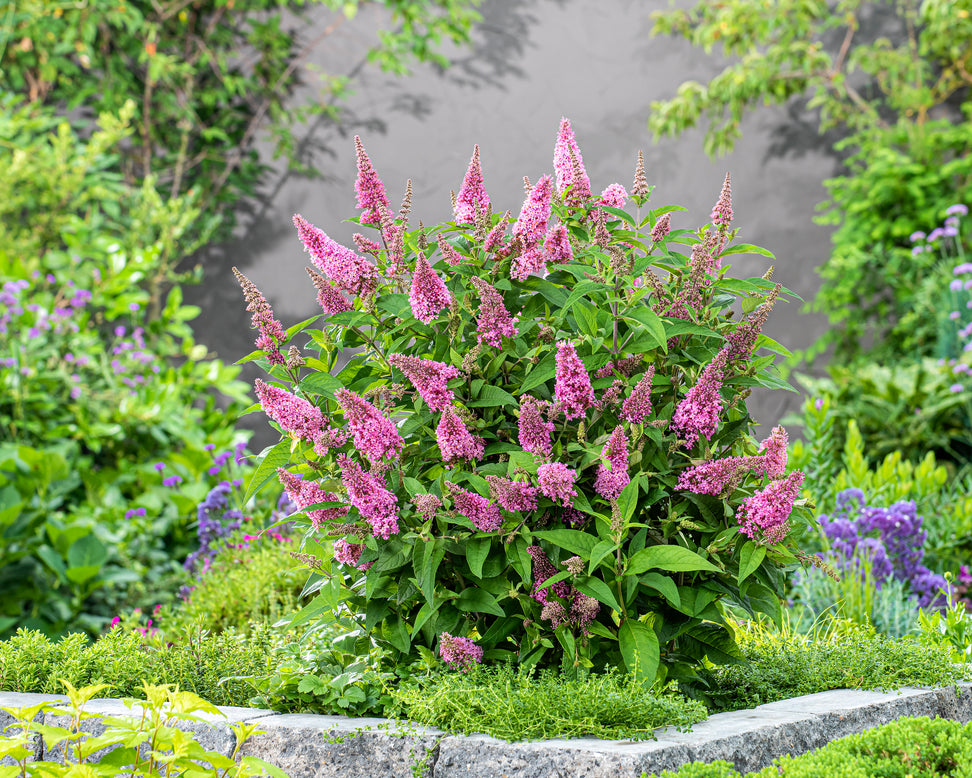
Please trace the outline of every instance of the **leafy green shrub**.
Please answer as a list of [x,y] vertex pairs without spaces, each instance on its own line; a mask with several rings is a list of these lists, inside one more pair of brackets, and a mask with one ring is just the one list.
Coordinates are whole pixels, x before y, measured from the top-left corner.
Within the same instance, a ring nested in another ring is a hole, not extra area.
[[650,688],[628,676],[614,671],[592,674],[570,680],[553,671],[536,672],[507,665],[476,669],[469,673],[436,674],[418,678],[394,691],[395,698],[410,721],[457,734],[483,733],[509,741],[516,741],[589,736],[615,740],[636,740],[654,737],[653,729],[663,726],[688,727],[706,718],[707,712],[703,706],[671,692],[653,693]]
[[254,626],[247,636],[228,631],[218,635],[189,631],[175,644],[149,638],[136,631],[113,629],[92,643],[83,635],[73,634],[54,642],[39,632],[21,629],[12,637],[0,643],[0,690],[57,694],[62,679],[74,685],[107,684],[106,696],[121,697],[137,694],[144,682],[155,684],[172,684],[201,696],[214,704],[246,706],[251,695],[248,685],[236,678],[240,675],[265,673],[272,668],[270,658],[275,637],[267,627]]
[[[13,736],[0,736],[0,758],[10,759],[14,764],[5,767],[5,776],[56,776],[60,778],[82,774],[109,776],[136,774],[161,778],[173,774],[190,774],[215,778],[244,778],[267,775],[277,778],[288,778],[279,768],[257,757],[240,757],[239,751],[248,738],[260,732],[255,724],[237,723],[229,725],[235,736],[235,747],[232,756],[204,750],[192,735],[174,726],[179,720],[195,721],[205,714],[226,717],[215,706],[193,694],[166,686],[143,685],[144,699],[126,699],[125,704],[132,710],[129,717],[86,713],[84,706],[104,688],[96,685],[77,689],[65,683],[69,704],[65,706],[48,702],[22,708],[4,708],[15,720],[7,729]],[[35,734],[44,736],[46,753],[60,752],[58,761],[32,761]],[[43,711],[70,716],[70,724],[65,727],[37,723],[34,718]],[[107,730],[98,736],[82,729],[82,722],[96,718]],[[93,756],[107,747],[107,751],[96,760]]]
[[[380,222],[382,244],[360,236],[356,242],[377,264],[337,244],[298,215],[294,224],[322,274],[311,271],[326,314],[284,330],[255,286],[238,273],[259,337],[252,359],[261,359],[273,383],[257,382],[256,395],[285,438],[266,454],[249,487],[251,494],[277,475],[303,513],[308,538],[334,536],[334,559],[321,552],[322,587],[313,608],[327,613],[346,603],[382,648],[404,666],[435,646],[460,666],[479,659],[579,668],[622,665],[641,680],[687,675],[705,657],[716,662],[734,662],[738,655],[719,603],[725,599],[778,616],[784,566],[795,564],[794,546],[810,518],[801,501],[794,503],[803,475],[785,472],[785,431],[776,429],[760,454],[745,402],[752,386],[787,387],[771,368],[775,355],[755,356],[753,350],[782,348],[759,332],[782,286],[726,277],[722,257],[766,251],[733,240],[728,177],[713,213],[713,224],[696,231],[670,228],[675,206],[643,210],[649,188],[640,167],[629,213],[621,185],[609,186],[602,198],[592,197],[570,124],[563,119],[555,157],[560,195],[554,196],[551,175],[533,185],[509,240],[504,233],[508,220],[489,216],[477,149],[457,201],[455,224],[411,231],[388,210],[384,187],[359,147],[360,223]],[[361,347],[341,368],[337,360],[348,347]],[[748,316],[734,317],[737,301]]]
[[940,639],[928,640],[909,638],[895,639],[855,623],[820,620],[810,632],[801,634],[790,629],[768,629],[752,623],[740,633],[739,640],[746,661],[738,665],[709,668],[703,674],[700,695],[713,710],[734,710],[832,689],[880,689],[891,690],[905,686],[944,686],[962,679],[965,673],[952,664],[950,653],[942,647]]

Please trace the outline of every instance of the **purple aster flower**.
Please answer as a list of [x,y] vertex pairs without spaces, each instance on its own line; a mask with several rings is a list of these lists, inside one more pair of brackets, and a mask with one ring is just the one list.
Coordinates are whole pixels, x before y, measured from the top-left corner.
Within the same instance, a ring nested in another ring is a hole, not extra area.
[[916,243],[920,240],[922,240],[927,237],[925,232],[918,230],[920,231],[914,231],[909,237],[909,241],[912,243]]
[[954,204],[946,209],[945,213],[949,216],[964,216],[968,214],[968,207],[964,204]]
[[381,207],[388,208],[390,204],[383,184],[372,164],[364,148],[359,136],[355,135],[354,139],[358,172],[355,187],[357,198],[357,207],[364,210],[360,219],[361,224],[369,224],[378,225],[381,220],[380,213]]
[[564,412],[567,419],[583,418],[587,410],[595,405],[595,395],[585,366],[578,356],[571,341],[564,340],[557,342],[555,390],[555,399]]
[[478,144],[474,146],[473,154],[456,200],[455,219],[457,223],[473,223],[477,207],[479,212],[483,213],[488,210],[490,203],[484,184],[480,161],[480,150]]
[[416,318],[424,324],[428,324],[437,317],[440,311],[450,305],[452,298],[444,282],[432,268],[424,254],[419,251],[416,262],[416,266],[412,279],[409,297],[413,314]]
[[174,475],[163,479],[163,485],[167,487],[172,487],[177,485],[183,481],[182,477],[178,475]]

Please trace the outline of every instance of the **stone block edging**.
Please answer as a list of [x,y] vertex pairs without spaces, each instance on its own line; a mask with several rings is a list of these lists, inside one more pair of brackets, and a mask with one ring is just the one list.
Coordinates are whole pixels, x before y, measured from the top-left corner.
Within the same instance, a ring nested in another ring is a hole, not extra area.
[[[692,761],[728,760],[742,773],[762,768],[783,754],[798,755],[820,747],[832,740],[907,716],[927,716],[953,719],[965,724],[972,720],[972,683],[934,689],[906,688],[893,692],[834,690],[762,705],[752,709],[715,714],[685,733],[669,727],[656,730],[657,741],[608,741],[590,738],[511,743],[483,735],[453,736],[441,731],[388,720],[302,714],[279,714],[266,710],[232,707],[221,708],[228,718],[180,723],[179,727],[192,731],[206,748],[231,756],[236,742],[227,724],[240,721],[257,722],[262,733],[244,744],[242,755],[258,756],[280,767],[292,778],[548,778],[599,778],[648,775]],[[0,692],[0,707],[22,707],[61,696]],[[95,699],[84,710],[118,716],[127,710],[120,700]],[[51,711],[42,714],[46,723],[64,725],[63,716]],[[35,739],[35,759],[45,759],[42,740]],[[0,710],[0,732],[13,720]],[[99,727],[96,719],[87,726]]]

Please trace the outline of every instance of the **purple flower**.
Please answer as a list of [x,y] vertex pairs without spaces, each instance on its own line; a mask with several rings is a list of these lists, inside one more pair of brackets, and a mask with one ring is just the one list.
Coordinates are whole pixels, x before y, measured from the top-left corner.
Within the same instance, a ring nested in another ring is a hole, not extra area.
[[964,391],[964,387],[961,383],[956,383],[949,386],[949,391],[953,393],[960,393]]
[[[332,492],[327,492],[316,483],[289,472],[283,468],[277,468],[278,479],[284,487],[287,496],[298,510],[303,511],[312,505],[328,502],[341,502],[339,496]],[[321,529],[326,522],[343,518],[350,509],[346,506],[340,506],[331,508],[315,509],[306,512],[315,529]]]
[[584,418],[587,410],[595,405],[595,395],[585,366],[578,356],[572,342],[565,340],[557,342],[555,389],[555,399],[564,412],[567,419]]
[[602,462],[599,466],[596,478],[595,487],[596,492],[610,502],[617,500],[621,493],[631,480],[628,471],[629,460],[628,441],[622,425],[617,425],[601,454]]
[[502,525],[502,517],[497,506],[481,495],[463,489],[451,482],[446,482],[446,486],[452,498],[454,510],[471,521],[480,532],[489,533],[498,531]]
[[624,187],[619,183],[615,183],[610,185],[602,191],[600,200],[598,204],[618,208],[623,208],[627,198],[627,193]]
[[336,313],[352,310],[353,305],[323,276],[307,266],[306,270],[318,292],[317,299],[325,316],[329,316]]
[[368,297],[376,291],[378,282],[378,271],[374,265],[351,250],[335,242],[321,230],[308,222],[299,214],[295,214],[293,218],[300,239],[315,265],[340,289],[350,294]]
[[439,654],[445,663],[453,670],[461,672],[469,672],[474,665],[482,661],[483,649],[475,644],[471,639],[463,637],[455,637],[444,631],[440,636]]
[[484,213],[488,210],[490,203],[484,184],[480,161],[480,146],[476,145],[456,201],[455,217],[456,223],[473,223],[477,208],[480,213]]
[[452,301],[452,297],[443,281],[430,265],[423,252],[419,252],[415,270],[413,274],[409,296],[413,315],[424,324],[428,324],[435,318],[443,308],[447,308]]
[[543,420],[543,411],[549,404],[530,395],[525,395],[520,398],[520,412],[518,428],[518,439],[523,450],[547,458],[552,452],[551,435],[555,427],[554,423]]
[[[548,174],[539,179],[526,198],[512,230],[513,237],[519,237],[525,250],[535,247],[543,241],[551,213],[552,179]],[[514,278],[526,277],[522,276],[514,275]]]
[[160,472],[166,467],[165,463],[161,462],[156,462],[153,466],[156,471]]
[[502,337],[514,338],[517,334],[516,324],[519,317],[511,317],[504,304],[502,296],[485,280],[473,275],[470,280],[480,296],[480,305],[477,317],[477,342],[495,347],[500,347],[502,343]]
[[142,507],[137,508],[128,510],[125,514],[125,518],[128,519],[132,518],[136,516],[146,516],[146,508]]
[[493,475],[487,475],[486,479],[489,484],[491,495],[502,508],[510,512],[528,511],[537,510],[537,488],[525,482],[512,480]]
[[784,540],[789,530],[789,517],[804,480],[804,474],[796,469],[785,479],[772,481],[769,485],[744,501],[737,514],[741,532],[751,538],[759,538],[759,542],[769,545],[780,543]]
[[442,410],[452,402],[455,393],[447,386],[449,380],[459,377],[460,373],[457,368],[434,360],[401,354],[393,354],[388,357],[388,363],[402,370],[415,387],[421,397],[431,410]]
[[359,136],[355,135],[354,139],[358,173],[355,186],[358,208],[365,210],[360,219],[361,224],[380,224],[381,218],[380,214],[381,208],[389,208],[389,201],[383,184],[372,164],[364,148]]
[[265,413],[286,431],[293,433],[308,442],[314,442],[320,435],[323,429],[324,421],[322,411],[303,398],[298,397],[281,388],[265,383],[261,379],[256,379],[254,386],[257,397]]
[[539,465],[537,472],[538,484],[542,493],[555,502],[563,506],[569,506],[576,493],[574,482],[576,478],[576,472],[559,462]]
[[133,302],[128,305],[130,311],[135,312],[139,310],[141,306],[137,303]]
[[972,273],[972,262],[966,262],[958,265],[953,268],[953,275],[961,275],[967,273]]
[[942,228],[936,228],[928,235],[927,239],[929,243],[935,242],[945,234]]
[[721,230],[727,230],[733,218],[733,211],[731,201],[731,193],[730,176],[727,172],[721,192],[718,200],[711,212],[710,217],[711,222]]
[[952,291],[960,291],[963,287],[963,283],[961,279],[956,279],[951,280],[949,287]]
[[672,420],[672,429],[683,436],[687,447],[693,447],[701,434],[708,440],[716,430],[723,401],[720,393],[728,353],[724,347],[703,371],[696,385],[691,388],[685,398],[679,403]]
[[552,264],[565,264],[573,261],[574,257],[567,228],[564,224],[560,223],[549,230],[546,235],[543,245],[543,254],[546,261]]
[[631,395],[623,401],[620,418],[634,424],[641,424],[647,417],[651,411],[651,394],[655,368],[654,364],[651,364],[636,385]]
[[446,406],[436,430],[437,441],[443,461],[450,464],[463,460],[476,460],[483,457],[485,444],[482,438],[470,434],[462,420],[457,416],[451,406]]
[[183,481],[182,477],[178,475],[174,475],[163,479],[163,485],[167,487],[171,487],[175,486]]
[[947,237],[954,237],[958,235],[958,229],[953,226],[946,225],[946,226],[942,228],[942,234]]
[[945,213],[949,216],[964,216],[968,214],[968,207],[964,204],[954,204],[946,209]]
[[394,422],[382,415],[376,407],[352,391],[342,387],[335,392],[335,398],[344,412],[357,449],[373,462],[385,458],[396,458],[404,445],[404,442]]
[[564,580],[552,584],[548,587],[540,588],[545,581],[555,575],[557,571],[539,545],[534,545],[526,548],[532,559],[532,576],[535,584],[531,595],[538,603],[547,604],[548,590],[560,598],[567,599],[570,595],[571,586]]
[[349,501],[371,525],[373,536],[388,539],[391,535],[399,532],[397,517],[397,499],[375,475],[366,472],[354,461],[342,453],[337,460],[341,471],[341,480],[347,492]]
[[926,233],[922,231],[914,231],[909,237],[909,242],[915,243],[926,238]]

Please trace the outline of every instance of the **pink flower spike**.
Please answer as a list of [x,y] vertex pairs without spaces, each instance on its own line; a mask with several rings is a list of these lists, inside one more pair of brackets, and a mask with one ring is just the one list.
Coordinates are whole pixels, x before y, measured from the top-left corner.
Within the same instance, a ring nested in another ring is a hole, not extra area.
[[448,307],[453,299],[444,282],[432,268],[424,254],[419,251],[415,270],[413,274],[409,297],[413,314],[416,318],[424,324],[429,324],[439,313],[442,309]]
[[472,276],[470,280],[480,296],[480,303],[477,319],[477,342],[499,348],[502,344],[502,337],[515,338],[517,334],[516,324],[519,317],[511,317],[505,306],[501,294],[485,280],[477,276]]
[[562,194],[569,188],[568,198],[569,204],[577,206],[582,205],[591,195],[590,181],[584,169],[582,155],[568,119],[562,118],[556,143],[553,162],[557,178],[557,189]]
[[285,364],[285,359],[279,348],[286,340],[286,334],[281,323],[275,317],[271,307],[265,298],[255,285],[234,266],[233,272],[242,288],[247,306],[246,310],[252,313],[251,326],[261,332],[255,343],[257,348],[265,352],[269,364]]
[[721,194],[710,215],[711,220],[713,225],[717,226],[721,232],[727,230],[733,218],[733,213],[731,201],[731,195],[730,176],[727,172]]
[[453,391],[446,385],[449,380],[459,377],[460,373],[457,368],[438,361],[402,354],[393,354],[388,357],[388,362],[404,372],[430,409],[440,411],[450,405],[454,397]]
[[488,499],[478,494],[465,490],[453,483],[447,481],[445,484],[452,498],[454,510],[471,521],[476,528],[481,532],[489,533],[498,531],[502,525],[502,517],[497,506],[490,503]]
[[574,258],[572,249],[569,239],[569,233],[566,226],[560,223],[548,231],[543,244],[543,251],[546,256],[547,261],[552,264],[565,264],[573,261]]
[[491,497],[505,510],[511,512],[528,511],[537,510],[537,495],[538,489],[525,482],[512,480],[493,475],[487,475],[486,479],[489,484]]
[[320,274],[308,267],[307,271],[318,292],[317,299],[326,317],[336,313],[352,310],[351,303]]
[[559,462],[539,465],[537,472],[538,484],[542,493],[555,502],[563,506],[569,506],[576,493],[574,482],[576,478],[576,472]]
[[519,237],[525,250],[535,247],[542,242],[546,232],[551,213],[552,179],[548,174],[539,179],[526,198],[511,232],[514,237]]
[[390,204],[383,184],[373,166],[363,146],[360,137],[356,135],[354,139],[356,153],[358,174],[355,186],[358,208],[364,209],[360,219],[361,224],[368,224],[379,225],[381,220],[379,211],[381,207],[388,208]]
[[618,499],[621,493],[631,480],[628,471],[629,458],[628,441],[622,425],[617,425],[614,430],[608,442],[602,452],[602,459],[608,463],[599,465],[595,486],[595,491],[607,500],[612,502]]
[[283,389],[256,379],[254,387],[258,399],[264,411],[285,430],[308,442],[314,442],[324,430],[324,419],[321,410],[302,398],[298,397]]
[[659,218],[652,230],[650,236],[653,243],[657,243],[669,236],[671,229],[671,217],[668,212]]
[[[341,502],[337,494],[326,491],[313,481],[309,481],[282,468],[277,468],[278,479],[285,489],[287,495],[301,511],[314,504],[329,502]],[[321,529],[326,522],[343,518],[350,509],[346,506],[316,509],[307,512],[315,529]]]
[[511,262],[510,277],[521,281],[534,274],[540,275],[546,272],[547,256],[544,251],[542,245],[538,244],[516,255]]
[[351,543],[342,538],[334,541],[333,546],[333,558],[339,563],[353,567],[357,567],[365,547],[363,544]]
[[796,469],[785,479],[772,481],[768,486],[744,501],[737,514],[741,532],[765,545],[773,545],[784,541],[789,531],[789,517],[804,480],[804,474]]
[[578,356],[572,342],[564,340],[557,343],[558,349],[556,356],[555,400],[563,409],[567,419],[584,418],[587,410],[595,405],[595,395],[585,366]]
[[570,596],[571,588],[567,581],[563,580],[552,584],[548,587],[540,588],[543,583],[558,572],[539,545],[534,545],[527,548],[532,560],[532,575],[534,582],[534,586],[531,596],[539,603],[546,604],[549,591],[558,597],[566,599]]
[[671,428],[683,437],[687,448],[696,444],[700,435],[704,436],[708,441],[718,427],[718,419],[723,402],[720,392],[722,385],[728,352],[724,347],[703,371],[696,385],[691,388],[686,396],[677,407],[672,419]]
[[680,474],[676,489],[697,493],[718,496],[738,485],[746,474],[754,468],[759,468],[763,463],[762,457],[729,457],[705,461],[686,469]]
[[489,208],[490,202],[484,183],[480,161],[480,151],[477,143],[474,147],[473,154],[456,201],[455,217],[456,223],[472,223],[475,218],[476,208],[481,214]]
[[388,539],[391,535],[399,532],[397,520],[397,499],[375,475],[366,472],[354,461],[342,454],[338,458],[338,463],[341,470],[341,480],[347,492],[349,501],[370,524],[373,536]]
[[439,236],[437,243],[441,253],[446,263],[451,266],[470,264],[469,258],[461,254],[448,243],[443,236]]
[[437,442],[444,462],[450,464],[463,460],[476,460],[483,457],[485,445],[481,438],[470,433],[451,407],[446,407],[436,431]]
[[463,637],[455,637],[446,632],[440,634],[439,653],[442,659],[448,666],[452,670],[460,672],[469,672],[474,666],[482,661],[483,649],[475,644],[471,639]]
[[761,442],[760,449],[764,452],[762,456],[762,466],[758,471],[772,479],[782,478],[785,473],[787,461],[787,452],[788,436],[783,426],[777,426],[772,431],[770,437]]
[[652,408],[651,399],[651,394],[655,368],[653,363],[648,368],[635,387],[631,395],[623,401],[620,419],[636,424],[641,424],[648,416]]
[[520,398],[520,413],[518,431],[519,442],[524,451],[543,457],[549,457],[552,452],[551,435],[555,428],[554,423],[543,420],[543,410],[548,404],[529,395],[525,395]]
[[335,397],[342,408],[348,421],[348,425],[354,437],[354,446],[373,462],[386,458],[396,458],[405,444],[394,422],[383,416],[377,408],[350,390],[343,387],[335,391]]
[[315,265],[340,289],[350,294],[368,297],[377,290],[378,280],[378,269],[371,263],[351,250],[335,242],[321,230],[308,222],[299,214],[295,214],[293,218],[300,239]]
[[598,205],[603,205],[620,209],[624,207],[627,197],[627,193],[624,187],[619,183],[614,183],[605,188],[601,194]]

